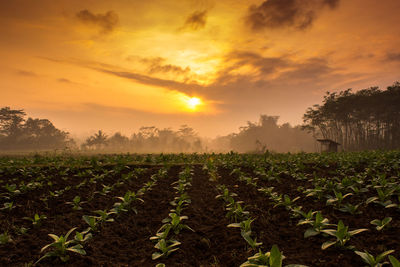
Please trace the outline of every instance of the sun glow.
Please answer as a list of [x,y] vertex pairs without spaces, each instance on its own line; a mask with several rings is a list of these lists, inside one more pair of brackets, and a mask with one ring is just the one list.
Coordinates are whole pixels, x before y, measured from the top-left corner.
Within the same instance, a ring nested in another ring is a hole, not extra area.
[[190,110],[195,111],[198,107],[198,106],[202,104],[202,100],[200,98],[196,97],[188,97],[185,101],[187,106]]

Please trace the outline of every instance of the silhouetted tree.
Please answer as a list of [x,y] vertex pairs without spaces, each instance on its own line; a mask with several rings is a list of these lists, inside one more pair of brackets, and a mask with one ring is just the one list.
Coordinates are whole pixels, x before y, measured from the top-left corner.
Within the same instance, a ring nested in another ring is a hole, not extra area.
[[313,132],[317,135],[334,140],[342,144],[344,150],[386,149],[400,149],[400,83],[396,82],[393,86],[389,86],[386,90],[381,90],[377,87],[373,87],[361,90],[354,93],[350,89],[336,93],[327,92],[324,98],[322,105],[315,105],[307,110],[303,117],[304,124],[303,128]]
[[89,148],[94,148],[97,150],[99,150],[103,148],[107,145],[108,141],[107,140],[107,136],[102,130],[98,130],[98,132],[91,136],[87,138],[85,143],[83,145],[84,148],[88,147]]
[[47,119],[37,119],[29,118],[25,121],[24,116],[27,114],[22,110],[13,110],[8,107],[0,108],[0,148],[9,150],[16,149],[55,149],[68,147],[73,145],[74,141],[69,138],[69,133],[58,129]]

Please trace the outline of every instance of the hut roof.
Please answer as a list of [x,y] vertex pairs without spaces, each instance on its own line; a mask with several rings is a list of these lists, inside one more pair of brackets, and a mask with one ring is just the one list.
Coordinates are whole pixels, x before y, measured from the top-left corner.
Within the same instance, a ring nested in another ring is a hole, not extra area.
[[317,139],[317,141],[322,143],[331,144],[340,145],[340,143],[338,143],[330,139]]

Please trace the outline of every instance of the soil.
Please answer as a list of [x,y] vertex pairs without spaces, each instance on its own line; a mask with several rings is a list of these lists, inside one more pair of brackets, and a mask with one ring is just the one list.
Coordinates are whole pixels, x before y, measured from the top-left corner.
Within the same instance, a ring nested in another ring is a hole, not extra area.
[[[176,195],[172,183],[176,181],[183,166],[175,165],[170,168],[167,177],[158,180],[156,185],[141,197],[145,202],[135,204],[137,213],[132,210],[115,218],[114,222],[105,223],[84,246],[87,255],[83,256],[70,252],[70,260],[63,264],[59,259],[49,258],[42,261],[38,266],[154,266],[158,263],[164,263],[168,266],[239,266],[257,252],[250,248],[240,234],[240,229],[226,227],[230,222],[226,215],[224,201],[215,199],[218,192],[215,186],[223,184],[238,195],[235,199],[243,201],[251,216],[256,218],[252,225],[252,230],[258,241],[263,243],[263,251],[269,250],[275,243],[285,256],[284,264],[303,264],[309,266],[364,266],[361,258],[352,251],[332,247],[321,251],[321,244],[328,239],[320,236],[304,239],[303,234],[307,227],[297,225],[298,219],[290,218],[290,213],[283,207],[274,208],[269,199],[255,188],[229,175],[230,171],[220,168],[218,182],[210,181],[208,175],[198,165],[194,166],[192,185],[187,192],[192,202],[181,214],[189,217],[184,222],[196,231],[183,230],[175,238],[181,242],[179,249],[167,258],[155,261],[150,257],[156,250],[150,237],[155,235],[172,207],[170,203]],[[35,190],[23,196],[17,197],[15,202],[23,205],[10,212],[0,211],[0,226],[12,234],[12,242],[0,246],[0,266],[20,266],[37,261],[43,254],[40,249],[52,241],[48,234],[64,234],[73,227],[77,227],[80,232],[87,227],[81,216],[94,210],[111,208],[116,198],[128,190],[137,191],[160,166],[139,166],[148,169],[144,174],[104,196],[97,195],[82,206],[83,210],[75,211],[65,203],[79,193],[83,200],[89,199],[93,192],[101,188],[101,184],[92,185],[82,190],[71,189],[61,196],[48,201],[48,207],[43,207],[40,198],[43,194],[43,190]],[[376,254],[388,249],[396,249],[393,255],[399,258],[400,248],[400,217],[398,212],[373,206],[362,209],[362,215],[345,214],[311,199],[302,199],[298,204],[303,206],[303,210],[319,210],[334,223],[341,219],[352,228],[366,228],[370,230],[354,237],[349,243],[361,250],[365,249]],[[292,179],[293,183],[260,181],[259,186],[275,186],[275,191],[294,196],[298,195],[296,189],[300,184]],[[390,215],[393,219],[392,228],[380,233],[368,221]],[[25,216],[32,216],[36,211],[49,217],[40,227],[32,228],[29,221],[21,219]],[[25,235],[16,235],[14,226],[30,228]],[[121,178],[109,176],[103,183],[112,184]],[[69,184],[79,184],[78,180],[69,180]]]

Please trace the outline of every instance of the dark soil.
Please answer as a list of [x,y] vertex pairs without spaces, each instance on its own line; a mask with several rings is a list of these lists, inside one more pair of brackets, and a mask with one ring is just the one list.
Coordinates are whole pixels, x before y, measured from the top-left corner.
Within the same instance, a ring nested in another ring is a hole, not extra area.
[[[361,258],[352,251],[332,247],[326,250],[321,250],[321,244],[328,239],[321,236],[304,239],[305,226],[296,226],[298,219],[290,218],[290,213],[283,207],[273,208],[273,204],[253,186],[245,184],[230,176],[228,170],[219,169],[220,180],[216,182],[209,181],[208,175],[202,171],[200,166],[195,166],[192,185],[187,192],[192,202],[182,213],[190,218],[184,222],[196,231],[184,230],[175,237],[181,244],[179,249],[167,258],[155,261],[150,257],[155,250],[153,241],[149,240],[158,230],[172,207],[169,203],[176,195],[171,184],[178,179],[182,166],[177,165],[171,167],[166,178],[159,179],[156,185],[142,196],[144,203],[136,203],[137,215],[133,210],[116,217],[114,222],[104,224],[84,246],[87,255],[69,254],[71,258],[66,264],[55,258],[49,258],[42,261],[39,266],[153,266],[161,262],[169,266],[239,266],[249,257],[257,252],[250,249],[240,234],[240,230],[226,227],[230,222],[226,216],[223,201],[214,199],[217,194],[216,185],[225,184],[229,190],[238,194],[236,200],[242,200],[251,217],[257,218],[252,225],[252,229],[258,241],[263,243],[263,251],[269,250],[275,243],[286,257],[283,264],[302,264],[310,266],[364,266]],[[48,234],[64,234],[74,226],[83,231],[87,226],[82,219],[82,215],[98,209],[109,209],[115,201],[115,197],[123,195],[127,190],[136,191],[160,168],[155,166],[146,166],[149,170],[144,174],[105,196],[99,195],[82,206],[83,211],[73,211],[70,206],[65,205],[65,201],[71,201],[77,192],[72,189],[56,199],[49,200],[48,209],[41,207],[38,194],[43,194],[40,190],[31,192],[17,201],[24,204],[14,212],[1,211],[0,218],[1,226],[12,233],[13,242],[0,246],[0,266],[24,266],[25,263],[34,262],[42,256],[39,249],[52,241]],[[311,199],[300,202],[304,210],[318,209],[335,224],[340,219],[353,228],[369,227],[369,231],[356,236],[349,242],[361,250],[365,249],[375,253],[390,249],[396,249],[395,256],[400,252],[399,227],[397,223],[400,219],[398,213],[371,207],[359,216],[344,214]],[[12,225],[29,227],[29,222],[22,219],[26,215],[32,216],[36,212],[49,216],[40,227],[29,229],[26,235],[15,235]],[[389,215],[393,218],[393,227],[382,234],[378,233],[368,222],[373,219]],[[288,186],[286,182],[272,184],[277,192],[285,192],[291,196],[298,184]],[[94,188],[86,188],[80,194],[85,201],[94,190],[99,190],[98,185],[93,185]],[[110,184],[117,181],[120,177],[109,177],[105,183]]]

